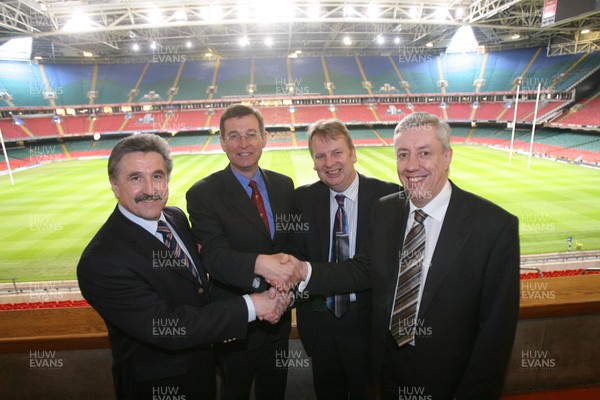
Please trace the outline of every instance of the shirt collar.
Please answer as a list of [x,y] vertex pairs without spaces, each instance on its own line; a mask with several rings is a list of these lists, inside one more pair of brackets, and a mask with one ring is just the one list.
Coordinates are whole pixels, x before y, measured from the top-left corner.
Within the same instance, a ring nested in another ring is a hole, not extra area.
[[257,186],[261,189],[266,189],[266,185],[262,174],[259,167],[256,171],[252,179],[250,179],[245,176],[241,174],[233,168],[232,169],[231,164],[229,167],[236,178],[244,188],[248,187],[250,180],[253,180],[257,183]]
[[[158,225],[158,221],[152,221],[141,218],[130,212],[126,209],[120,204],[118,204],[118,208],[121,213],[128,219],[134,223],[138,225],[150,233],[150,234],[155,235],[157,231]],[[159,220],[166,222],[166,220],[162,211]]]
[[[451,185],[448,179],[439,194],[431,200],[428,204],[421,208],[428,216],[432,218],[441,223],[445,216],[446,211],[448,207],[452,191]],[[417,208],[410,200],[410,213],[414,212]]]
[[352,182],[346,190],[342,192],[336,192],[331,189],[330,190],[330,198],[334,199],[336,195],[341,194],[343,195],[348,199],[354,202],[357,202],[358,200],[359,178],[358,173],[355,173],[355,176]]

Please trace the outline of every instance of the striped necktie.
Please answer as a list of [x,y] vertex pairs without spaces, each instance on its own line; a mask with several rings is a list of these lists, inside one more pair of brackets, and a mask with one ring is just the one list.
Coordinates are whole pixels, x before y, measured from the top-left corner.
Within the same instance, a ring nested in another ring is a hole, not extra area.
[[427,217],[426,213],[419,209],[414,214],[414,223],[405,239],[401,257],[400,258],[400,267],[394,303],[390,330],[399,347],[410,342],[414,339],[414,330],[416,322],[417,301],[420,288],[425,247],[425,228],[423,223]]
[[159,219],[158,224],[157,232],[162,235],[164,244],[169,250],[169,255],[178,259],[179,261],[179,265],[190,271],[202,286],[202,282],[196,269],[190,260],[182,249],[177,241],[168,225],[163,221]]

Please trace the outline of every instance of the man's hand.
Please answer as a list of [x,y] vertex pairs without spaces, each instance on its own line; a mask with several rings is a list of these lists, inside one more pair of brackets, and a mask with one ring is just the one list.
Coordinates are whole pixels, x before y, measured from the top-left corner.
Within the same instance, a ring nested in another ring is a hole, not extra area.
[[267,282],[273,286],[275,286],[281,291],[289,291],[302,280],[301,270],[299,270],[293,260],[299,261],[294,258],[294,257],[281,253],[273,255],[259,255],[256,260],[255,267],[255,274],[262,276]]
[[291,293],[282,293],[271,287],[269,290],[261,293],[255,293],[250,296],[255,308],[257,319],[264,320],[274,324],[278,322],[282,315],[287,309],[291,300]]
[[306,280],[308,271],[308,266],[307,268],[306,262],[298,260],[297,258],[291,255],[287,254],[282,254],[284,255],[280,258],[280,262],[283,264],[287,264],[291,263],[292,264],[297,268],[299,272],[301,277],[300,281],[302,281]]

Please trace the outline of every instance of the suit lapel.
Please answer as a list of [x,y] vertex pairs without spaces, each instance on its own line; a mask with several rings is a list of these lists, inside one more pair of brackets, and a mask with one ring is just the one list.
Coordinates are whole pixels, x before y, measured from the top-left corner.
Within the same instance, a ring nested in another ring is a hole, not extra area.
[[[195,265],[200,277],[203,286],[207,288],[206,275],[206,271],[203,269],[199,259],[199,254],[197,245],[191,236],[188,231],[183,230],[168,212],[164,212],[165,217],[169,223],[174,229],[186,248],[192,259],[194,265]],[[190,271],[186,271],[182,269],[175,269],[175,271],[187,279],[197,282],[197,281]]]
[[[388,227],[387,235],[381,235],[380,238],[387,238],[392,242],[388,244],[388,262],[389,268],[387,276],[390,278],[387,280],[388,287],[385,293],[390,293],[389,306],[389,311],[391,316],[391,308],[394,300],[399,271],[399,258],[403,243],[404,235],[406,228],[409,211],[409,203],[403,192],[399,192],[394,202],[390,203],[390,211],[385,213],[386,223]],[[376,237],[375,240],[383,240]]]
[[316,201],[314,209],[315,216],[314,220],[316,225],[315,230],[318,236],[317,239],[320,246],[321,260],[329,260],[330,247],[332,235],[330,209],[329,188],[320,182],[317,186],[317,192],[315,198]]
[[[127,218],[116,208],[111,218],[114,217],[115,227],[119,233],[123,241],[131,243],[134,249],[146,258],[150,260],[150,266],[145,268],[153,268],[153,257],[164,257],[166,248],[163,242],[143,228]],[[164,213],[165,217],[169,223],[176,231],[178,235],[183,242],[192,257],[197,268],[200,264],[197,253],[197,248],[191,244],[189,235],[182,231],[177,223],[169,213],[167,209]],[[170,268],[169,270],[174,272],[180,275],[184,278],[197,283],[196,279],[189,271],[178,268]],[[203,285],[206,285],[204,270],[198,269],[202,279]]]
[[368,205],[372,203],[370,200],[371,194],[368,186],[368,182],[358,173],[359,179],[358,200],[357,223],[357,232],[356,241],[357,247],[354,252],[358,253],[360,249],[359,248],[362,238],[365,227],[368,226],[368,221],[370,217],[365,209]]
[[419,316],[424,315],[451,268],[454,264],[458,254],[462,251],[468,237],[473,228],[473,220],[471,217],[471,212],[464,198],[462,190],[452,184],[452,194],[439,237],[434,252],[426,280],[419,309]]
[[[223,182],[223,191],[226,195],[224,200],[228,201],[230,207],[236,209],[238,213],[248,220],[252,224],[254,225],[261,234],[267,237],[271,240],[270,236],[256,208],[250,199],[247,193],[240,183],[236,178],[228,165],[223,172],[224,177]],[[271,202],[271,205],[274,215],[276,210],[273,207],[273,202]],[[269,184],[266,179],[267,189],[269,189]],[[271,191],[268,190],[270,199],[271,197]]]

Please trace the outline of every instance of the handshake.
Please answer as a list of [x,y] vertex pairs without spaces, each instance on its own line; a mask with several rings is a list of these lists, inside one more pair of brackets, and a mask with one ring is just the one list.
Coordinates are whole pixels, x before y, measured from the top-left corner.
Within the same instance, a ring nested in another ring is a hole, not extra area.
[[306,279],[307,273],[307,267],[305,263],[290,255],[280,253],[273,255],[259,255],[255,264],[255,274],[263,277],[272,287],[267,291],[260,293],[255,293],[250,296],[254,304],[257,318],[261,320],[265,320],[271,323],[277,323],[290,304],[292,297],[292,291],[299,282]]

